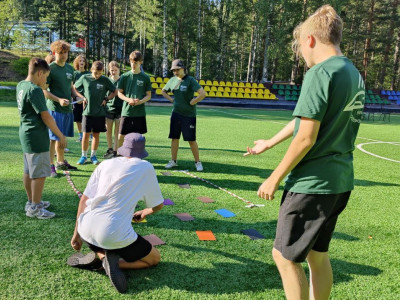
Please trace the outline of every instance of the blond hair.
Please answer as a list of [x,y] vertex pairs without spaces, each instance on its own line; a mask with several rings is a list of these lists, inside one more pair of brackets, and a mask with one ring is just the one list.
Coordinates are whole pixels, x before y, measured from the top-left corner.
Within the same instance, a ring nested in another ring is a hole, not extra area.
[[341,43],[342,37],[343,21],[332,6],[328,5],[323,5],[318,9],[303,22],[296,27],[293,33],[294,40],[292,44],[292,48],[297,54],[299,50],[299,40],[307,34],[311,34],[323,44],[331,44],[337,46]]
[[85,63],[84,68],[86,70],[88,70],[89,64],[85,56],[81,54],[79,55],[74,59],[73,64],[75,70],[79,71],[79,65],[80,59],[84,59]]

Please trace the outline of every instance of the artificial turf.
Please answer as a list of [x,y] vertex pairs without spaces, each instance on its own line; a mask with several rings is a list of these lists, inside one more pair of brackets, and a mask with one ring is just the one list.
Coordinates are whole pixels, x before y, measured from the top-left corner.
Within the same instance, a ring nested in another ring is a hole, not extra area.
[[[158,246],[163,260],[156,268],[127,272],[129,288],[126,295],[118,294],[104,273],[77,270],[66,266],[66,260],[73,252],[69,243],[74,229],[78,198],[63,176],[47,179],[43,199],[52,203],[50,210],[56,213],[56,218],[49,220],[39,220],[26,217],[23,210],[26,198],[22,182],[22,154],[18,136],[19,117],[15,102],[0,102],[0,196],[2,203],[0,211],[0,299],[129,299],[134,297],[138,299],[283,299],[284,295],[279,275],[271,256],[282,187],[278,190],[274,201],[267,202],[256,197],[258,187],[277,165],[290,141],[285,142],[259,156],[243,157],[244,149],[256,139],[271,137],[291,119],[291,112],[202,107],[198,108],[197,135],[204,172],[196,172],[188,144],[182,141],[178,156],[178,170],[187,170],[253,203],[266,205],[259,208],[245,208],[246,203],[206,183],[180,172],[171,171],[171,176],[163,176],[164,166],[170,158],[170,142],[168,138],[170,107],[148,106],[147,160],[154,164],[164,198],[173,200],[176,205],[166,206],[158,213],[148,217],[148,222],[134,225],[136,231],[142,235],[155,234],[165,241],[166,245]],[[355,188],[347,208],[340,217],[330,250],[334,275],[333,299],[397,299],[400,292],[400,250],[398,239],[400,235],[399,180],[400,116],[393,115],[390,122],[366,121],[361,125],[356,144],[371,143],[363,145],[364,150],[392,160],[375,157],[356,149],[354,153]],[[70,174],[78,190],[83,191],[89,176],[96,166],[86,164]],[[80,157],[80,144],[70,137],[66,157],[73,166]],[[199,241],[195,230],[212,230],[217,241]],[[240,230],[254,228],[266,238],[252,241]],[[213,211],[222,207],[236,213],[236,217],[224,218]],[[189,213],[196,219],[185,223],[174,217],[175,213]],[[107,150],[105,135],[101,134],[98,158]],[[203,203],[197,199],[198,195],[213,198],[214,203]],[[180,189],[177,184],[190,183],[191,189]],[[395,142],[388,145],[380,142]]]

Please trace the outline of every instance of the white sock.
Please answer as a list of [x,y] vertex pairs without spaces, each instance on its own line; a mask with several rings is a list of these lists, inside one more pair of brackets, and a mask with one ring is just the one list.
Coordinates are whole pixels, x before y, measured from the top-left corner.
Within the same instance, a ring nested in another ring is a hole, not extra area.
[[97,152],[97,150],[91,150],[91,157],[95,156]]
[[82,155],[83,157],[87,157],[87,155],[88,151],[82,151]]

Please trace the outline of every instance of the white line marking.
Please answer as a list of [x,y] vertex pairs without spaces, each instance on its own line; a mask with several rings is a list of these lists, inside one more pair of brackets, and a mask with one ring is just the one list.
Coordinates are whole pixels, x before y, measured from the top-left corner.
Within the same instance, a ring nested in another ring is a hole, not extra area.
[[400,163],[400,161],[391,159],[381,156],[375,154],[371,152],[364,150],[363,147],[364,145],[375,144],[381,144],[379,143],[389,144],[393,145],[400,146],[400,144],[397,142],[387,142],[377,141],[375,142],[364,143],[357,145],[357,147],[358,149],[367,154],[381,159],[387,160],[393,162]]

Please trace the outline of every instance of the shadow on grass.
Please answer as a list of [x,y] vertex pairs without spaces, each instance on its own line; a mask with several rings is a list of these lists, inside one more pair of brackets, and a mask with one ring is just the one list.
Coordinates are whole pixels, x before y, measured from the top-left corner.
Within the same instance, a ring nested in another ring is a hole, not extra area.
[[381,269],[371,266],[353,263],[341,260],[335,259],[331,259],[331,264],[334,271],[334,282],[347,282],[353,280],[353,275],[372,276],[377,276],[383,272]]
[[381,182],[365,180],[355,179],[354,182],[355,185],[360,186],[394,186],[400,186],[400,184],[390,183]]
[[334,232],[333,234],[333,238],[336,239],[348,241],[356,241],[360,239],[358,238],[344,233],[338,232]]

